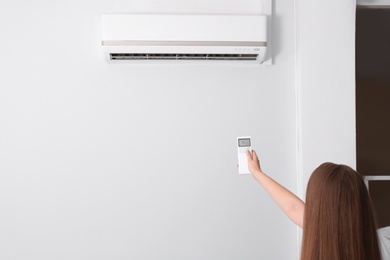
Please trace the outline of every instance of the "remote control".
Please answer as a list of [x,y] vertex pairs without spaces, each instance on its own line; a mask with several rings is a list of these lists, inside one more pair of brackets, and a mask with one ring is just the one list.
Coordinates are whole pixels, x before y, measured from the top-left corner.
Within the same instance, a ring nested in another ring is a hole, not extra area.
[[251,137],[247,136],[245,137],[239,137],[237,138],[238,158],[239,170],[239,174],[251,174],[248,167],[248,161],[246,153],[247,150],[251,151]]

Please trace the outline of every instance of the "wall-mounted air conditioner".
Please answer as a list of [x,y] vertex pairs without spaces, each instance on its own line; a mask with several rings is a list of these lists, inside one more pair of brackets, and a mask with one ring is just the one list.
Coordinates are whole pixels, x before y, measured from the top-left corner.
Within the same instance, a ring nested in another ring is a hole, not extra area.
[[195,62],[210,63],[227,62],[260,64],[264,61],[267,47],[267,17],[263,15],[217,15],[145,14],[108,14],[102,16],[102,45],[107,61],[119,63],[125,62],[140,63],[182,63]]

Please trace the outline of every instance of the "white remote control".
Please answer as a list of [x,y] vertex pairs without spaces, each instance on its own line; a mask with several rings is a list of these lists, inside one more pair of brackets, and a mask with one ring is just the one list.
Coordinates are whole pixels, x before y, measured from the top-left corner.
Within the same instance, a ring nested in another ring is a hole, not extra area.
[[248,161],[246,153],[247,150],[251,151],[251,137],[247,136],[245,137],[239,137],[237,138],[238,158],[239,170],[239,174],[251,174],[248,167]]

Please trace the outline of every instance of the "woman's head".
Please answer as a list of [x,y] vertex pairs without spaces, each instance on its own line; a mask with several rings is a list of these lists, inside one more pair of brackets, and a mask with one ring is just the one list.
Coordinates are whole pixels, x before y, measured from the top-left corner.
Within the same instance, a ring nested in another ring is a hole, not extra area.
[[349,260],[347,259],[360,260],[366,259],[373,260],[380,259],[380,256],[377,239],[376,229],[371,202],[362,177],[350,167],[331,163],[324,163],[317,168],[312,174],[307,187],[304,219],[302,253],[301,260]]

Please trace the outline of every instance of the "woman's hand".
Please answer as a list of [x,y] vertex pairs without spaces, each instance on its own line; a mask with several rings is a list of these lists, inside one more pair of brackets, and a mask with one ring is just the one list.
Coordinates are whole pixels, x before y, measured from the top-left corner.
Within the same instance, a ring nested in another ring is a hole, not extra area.
[[246,154],[248,159],[248,167],[252,175],[260,173],[262,173],[261,166],[260,168],[260,163],[257,155],[255,151],[253,149],[251,153],[251,151],[247,150]]

